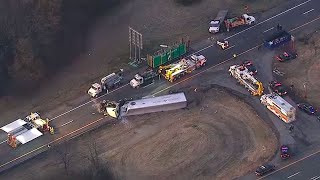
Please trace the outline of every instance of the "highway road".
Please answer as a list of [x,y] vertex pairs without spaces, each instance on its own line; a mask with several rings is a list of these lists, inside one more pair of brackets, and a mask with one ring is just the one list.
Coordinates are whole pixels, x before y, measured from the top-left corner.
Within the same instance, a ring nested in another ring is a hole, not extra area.
[[[56,127],[56,134],[52,136],[50,135],[45,135],[29,143],[12,150],[5,142],[6,134],[0,134],[0,172],[47,149],[47,144],[54,144],[73,137],[78,134],[82,133],[102,124],[115,121],[111,119],[104,118],[99,114],[95,113],[96,111],[93,106],[95,101],[99,101],[103,99],[116,100],[131,96],[128,94],[133,94],[140,97],[152,94],[157,95],[164,93],[171,88],[177,89],[186,84],[189,79],[199,77],[206,69],[201,70],[203,71],[198,71],[191,75],[182,79],[174,84],[161,80],[152,85],[142,89],[133,89],[126,84],[118,89],[113,91],[106,95],[102,96],[98,99],[90,100],[87,97],[79,98],[77,103],[72,105],[69,109],[65,109],[46,113],[50,116],[51,123]],[[264,36],[272,33],[274,27],[279,23],[286,29],[295,33],[301,28],[319,28],[320,24],[320,0],[310,0],[306,1],[296,0],[277,8],[275,12],[267,12],[268,14],[257,19],[257,24],[249,28],[220,35],[231,43],[232,48],[224,51],[211,44],[206,40],[203,47],[193,49],[194,52],[198,52],[206,56],[208,60],[207,68],[213,68],[227,62],[232,60],[232,54],[242,55],[257,48],[262,42]],[[134,75],[131,74],[126,77],[128,81]]]
[[269,180],[280,179],[297,180],[301,179],[310,180],[315,180],[320,179],[320,151],[318,151],[295,162],[291,163],[288,165],[276,170],[274,172],[264,176],[258,179]]

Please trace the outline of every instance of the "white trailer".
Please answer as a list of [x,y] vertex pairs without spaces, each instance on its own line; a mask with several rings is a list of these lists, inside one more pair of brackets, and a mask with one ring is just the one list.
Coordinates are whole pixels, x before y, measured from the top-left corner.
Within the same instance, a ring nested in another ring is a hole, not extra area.
[[273,94],[266,94],[261,96],[260,100],[263,105],[264,105],[272,112],[276,115],[282,120],[286,123],[290,123],[294,121],[295,121],[296,115],[296,109],[290,104],[286,101],[280,96],[275,93],[271,93]]
[[234,77],[234,78],[238,80],[238,82],[247,88],[250,93],[255,96],[257,95],[261,96],[263,93],[264,87],[263,89],[263,84],[256,79],[253,75],[251,75],[247,68],[243,65],[232,65],[234,66],[230,66],[229,71],[230,75]]
[[171,94],[157,97],[145,98],[137,100],[131,101],[126,102],[121,108],[120,112],[120,116],[127,116],[145,114],[156,112],[160,112],[174,110],[184,108],[187,106],[187,100],[184,93],[177,93],[175,94]]

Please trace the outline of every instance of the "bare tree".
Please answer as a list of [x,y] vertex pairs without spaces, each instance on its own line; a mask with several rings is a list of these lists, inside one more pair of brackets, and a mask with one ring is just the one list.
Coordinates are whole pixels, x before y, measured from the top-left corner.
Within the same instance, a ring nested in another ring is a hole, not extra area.
[[70,169],[70,163],[72,156],[71,152],[70,151],[70,144],[66,142],[64,142],[61,146],[61,148],[59,148],[56,150],[60,157],[60,159],[64,166],[64,170],[65,170],[67,176],[68,176],[70,172],[69,173]]
[[107,162],[101,160],[98,153],[98,146],[96,140],[90,135],[89,141],[87,145],[87,150],[88,148],[87,155],[86,153],[83,157],[89,161],[91,166],[89,168],[90,171],[86,175],[93,179],[102,179],[104,180],[113,179],[113,176],[108,167],[108,166]]

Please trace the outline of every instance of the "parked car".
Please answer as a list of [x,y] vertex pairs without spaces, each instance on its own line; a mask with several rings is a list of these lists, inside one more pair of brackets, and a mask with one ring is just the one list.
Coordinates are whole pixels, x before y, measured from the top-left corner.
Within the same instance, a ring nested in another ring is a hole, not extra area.
[[294,59],[298,56],[297,53],[295,53],[283,52],[283,53],[276,56],[276,59],[281,62],[282,62]]
[[269,84],[269,86],[273,92],[277,93],[278,95],[282,96],[287,94],[287,90],[286,89],[282,84],[282,83],[275,81],[271,81]]
[[255,173],[257,176],[261,176],[265,175],[265,174],[270,172],[274,170],[275,168],[275,166],[270,164],[266,164],[261,166],[260,166],[256,169]]
[[315,115],[317,111],[313,106],[308,103],[299,103],[298,106],[298,108],[310,115]]
[[252,61],[245,61],[241,64],[246,67],[251,74],[253,75],[257,74],[257,70],[255,66],[254,66]]
[[289,148],[288,146],[284,145],[283,144],[280,148],[280,156],[282,160],[285,160],[289,158],[290,157]]

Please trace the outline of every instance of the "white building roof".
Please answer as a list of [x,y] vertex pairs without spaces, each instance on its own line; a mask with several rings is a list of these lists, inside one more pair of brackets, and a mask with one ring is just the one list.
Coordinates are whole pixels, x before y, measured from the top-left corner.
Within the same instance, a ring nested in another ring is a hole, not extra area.
[[22,144],[24,144],[35,139],[40,136],[44,134],[42,133],[37,129],[35,128],[32,129],[16,137],[17,140]]
[[147,98],[142,99],[128,102],[127,111],[128,111],[131,109],[137,109],[149,107],[155,106],[159,106],[164,105],[177,103],[182,102],[186,102],[187,100],[184,93],[177,93],[175,94],[171,94],[157,97]]
[[6,132],[7,132],[7,133],[12,131],[13,130],[21,127],[28,122],[23,121],[25,120],[19,119],[9,124],[2,127],[1,129]]

